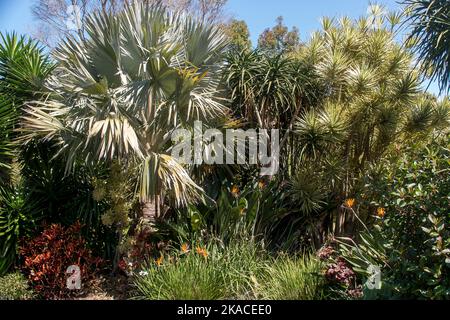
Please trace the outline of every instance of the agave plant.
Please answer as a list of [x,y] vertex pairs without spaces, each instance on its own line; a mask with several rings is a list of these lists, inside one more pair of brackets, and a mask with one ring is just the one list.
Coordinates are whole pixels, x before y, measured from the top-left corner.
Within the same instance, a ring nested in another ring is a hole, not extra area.
[[140,167],[140,197],[143,203],[151,203],[164,197],[171,199],[174,205],[182,206],[199,199],[203,190],[193,182],[187,170],[167,153],[171,144],[171,133],[178,128],[191,128],[195,120],[201,120],[207,123],[225,118],[227,111],[222,102],[219,86],[219,75],[223,64],[221,55],[227,45],[226,40],[217,27],[193,20],[185,15],[170,12],[162,6],[136,2],[126,6],[122,12],[116,15],[101,12],[91,15],[86,22],[86,39],[67,38],[54,53],[58,65],[46,86],[49,93],[47,99],[30,103],[23,121],[25,140],[37,137],[55,142],[60,148],[59,154],[65,156],[69,172],[81,158],[86,165],[94,165],[100,162],[111,163],[116,160],[125,165]]

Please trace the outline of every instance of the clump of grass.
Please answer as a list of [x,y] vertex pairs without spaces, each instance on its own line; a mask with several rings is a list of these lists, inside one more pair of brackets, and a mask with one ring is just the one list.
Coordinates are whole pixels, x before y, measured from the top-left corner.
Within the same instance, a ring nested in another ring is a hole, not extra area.
[[218,242],[212,242],[206,247],[195,247],[188,250],[173,250],[169,255],[151,262],[146,269],[134,278],[134,283],[136,290],[135,299],[162,300],[202,300],[235,299],[312,300],[323,298],[324,275],[322,275],[323,265],[318,259],[308,255],[302,257],[294,258],[283,255],[275,259],[271,257],[256,244],[249,242],[235,242],[225,246]]
[[324,285],[324,276],[322,275],[323,265],[318,259],[312,256],[306,255],[305,256],[293,258],[285,256],[281,256],[276,259],[269,265],[264,274],[260,277],[259,284],[256,288],[256,295],[262,299],[275,300],[318,300],[324,297],[323,287]]
[[219,243],[215,242],[204,248],[200,246],[192,248],[188,252],[174,251],[171,255],[150,263],[148,267],[134,278],[137,299],[164,300],[207,300],[248,298],[252,294],[251,282],[262,266],[259,249],[255,246],[250,244],[238,243],[225,247]]
[[34,299],[35,295],[29,287],[26,279],[22,274],[17,272],[18,273],[10,273],[3,277],[0,277],[0,300],[29,300]]
[[164,264],[160,266],[151,266],[147,269],[148,275],[138,277],[135,282],[139,294],[138,298],[154,300],[212,300],[225,298],[226,294],[226,289],[223,284],[223,270],[220,269],[216,262],[212,261],[202,261],[203,258],[192,255],[171,264]]

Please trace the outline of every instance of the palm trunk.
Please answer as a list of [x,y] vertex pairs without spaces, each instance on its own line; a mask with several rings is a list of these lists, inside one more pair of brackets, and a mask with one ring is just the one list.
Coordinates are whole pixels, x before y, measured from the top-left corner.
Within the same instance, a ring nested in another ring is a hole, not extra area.
[[159,197],[156,197],[154,200],[145,202],[142,205],[142,219],[146,225],[154,225],[159,215]]

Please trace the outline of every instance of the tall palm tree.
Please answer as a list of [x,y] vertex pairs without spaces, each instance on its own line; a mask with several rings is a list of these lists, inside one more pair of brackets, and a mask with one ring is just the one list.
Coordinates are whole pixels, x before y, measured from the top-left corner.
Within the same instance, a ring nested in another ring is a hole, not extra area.
[[[24,139],[38,138],[55,141],[60,146],[60,154],[67,158],[67,170],[71,170],[80,158],[89,166],[101,162],[111,163],[117,161],[129,166],[138,165],[140,169],[140,200],[148,205],[165,198],[171,199],[174,205],[181,206],[201,198],[202,189],[194,183],[186,169],[168,154],[172,131],[181,128],[192,128],[194,120],[201,120],[206,123],[225,117],[227,110],[222,103],[219,85],[222,62],[221,56],[227,45],[225,38],[217,27],[191,19],[184,15],[170,12],[162,6],[136,2],[126,6],[122,12],[116,15],[101,12],[93,14],[86,20],[86,39],[69,37],[56,49],[55,56],[58,66],[47,84],[48,95],[47,99],[31,102],[23,121]],[[154,218],[155,211],[147,206],[147,217]]]
[[419,59],[423,63],[422,68],[426,74],[431,76],[431,80],[438,80],[442,92],[449,93],[450,87],[450,5],[448,0],[405,0],[402,2],[406,7],[406,23],[410,24],[411,29],[409,39],[413,46],[413,51],[418,54]]

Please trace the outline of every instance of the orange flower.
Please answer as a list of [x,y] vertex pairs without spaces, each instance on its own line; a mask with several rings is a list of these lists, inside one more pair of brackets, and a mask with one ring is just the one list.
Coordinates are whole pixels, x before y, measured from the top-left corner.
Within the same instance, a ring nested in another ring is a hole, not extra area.
[[356,200],[354,198],[350,198],[346,200],[345,199],[344,205],[349,208],[353,208],[354,204],[355,206]]
[[261,179],[258,183],[258,185],[259,189],[263,189],[265,186],[266,185],[264,181],[262,180]]
[[157,266],[159,266],[157,267],[161,266],[164,260],[164,256],[161,254],[161,256],[155,261]]
[[196,250],[197,253],[205,258],[209,257],[208,256],[208,253],[206,249],[205,248],[197,247]]
[[377,210],[377,214],[379,218],[384,218],[385,214],[386,214],[386,210],[383,208],[378,208]]
[[185,244],[182,244],[181,249],[182,253],[184,253],[184,254],[189,252],[189,245],[187,243],[183,243]]
[[238,196],[240,191],[238,186],[234,185],[233,185],[231,189],[231,193],[236,197]]

